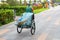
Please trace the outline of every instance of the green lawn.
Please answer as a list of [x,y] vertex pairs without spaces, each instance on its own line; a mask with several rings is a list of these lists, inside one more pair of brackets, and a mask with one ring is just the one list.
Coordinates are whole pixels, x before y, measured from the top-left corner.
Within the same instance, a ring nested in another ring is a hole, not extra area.
[[48,10],[48,8],[40,8],[42,9],[38,9],[34,10],[35,15],[36,14],[46,10]]
[[60,0],[56,0],[56,2],[60,2]]

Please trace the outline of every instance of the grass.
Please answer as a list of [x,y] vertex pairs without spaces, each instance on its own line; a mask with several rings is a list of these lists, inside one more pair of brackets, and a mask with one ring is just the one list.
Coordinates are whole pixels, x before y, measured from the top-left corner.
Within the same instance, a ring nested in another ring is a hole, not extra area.
[[60,2],[60,0],[56,0],[56,2]]
[[48,8],[40,8],[42,9],[38,9],[34,10],[35,15],[36,14],[46,10],[48,10]]

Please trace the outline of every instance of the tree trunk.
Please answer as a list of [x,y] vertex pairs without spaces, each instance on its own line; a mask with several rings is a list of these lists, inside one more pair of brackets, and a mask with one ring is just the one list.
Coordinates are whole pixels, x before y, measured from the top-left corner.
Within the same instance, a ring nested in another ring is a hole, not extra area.
[[34,3],[36,3],[36,0],[34,0]]
[[54,5],[53,0],[51,0],[51,6],[54,7]]
[[28,5],[27,4],[26,0],[24,0],[24,5]]
[[17,4],[16,0],[7,0],[7,3],[12,6],[18,5]]
[[31,4],[32,1],[30,0],[29,3]]
[[22,1],[20,0],[20,6],[22,3]]
[[41,0],[38,1],[41,3]]

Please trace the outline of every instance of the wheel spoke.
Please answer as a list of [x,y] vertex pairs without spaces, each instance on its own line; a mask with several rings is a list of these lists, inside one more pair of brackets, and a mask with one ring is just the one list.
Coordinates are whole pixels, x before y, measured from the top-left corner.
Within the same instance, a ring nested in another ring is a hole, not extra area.
[[22,28],[17,27],[17,32],[20,33],[22,32]]
[[34,35],[35,31],[35,22],[33,20],[31,30],[31,34]]

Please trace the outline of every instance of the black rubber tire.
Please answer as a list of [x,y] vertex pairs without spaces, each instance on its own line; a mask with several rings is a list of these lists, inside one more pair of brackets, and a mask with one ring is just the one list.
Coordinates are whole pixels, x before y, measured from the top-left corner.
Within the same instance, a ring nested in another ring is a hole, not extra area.
[[18,29],[20,27],[17,27],[17,31],[19,33],[23,32],[22,31],[22,28],[20,28],[21,30]]
[[[31,27],[31,34],[34,35],[35,33],[36,28],[35,25],[35,21],[33,20]],[[33,31],[34,31],[34,32],[33,33]]]

